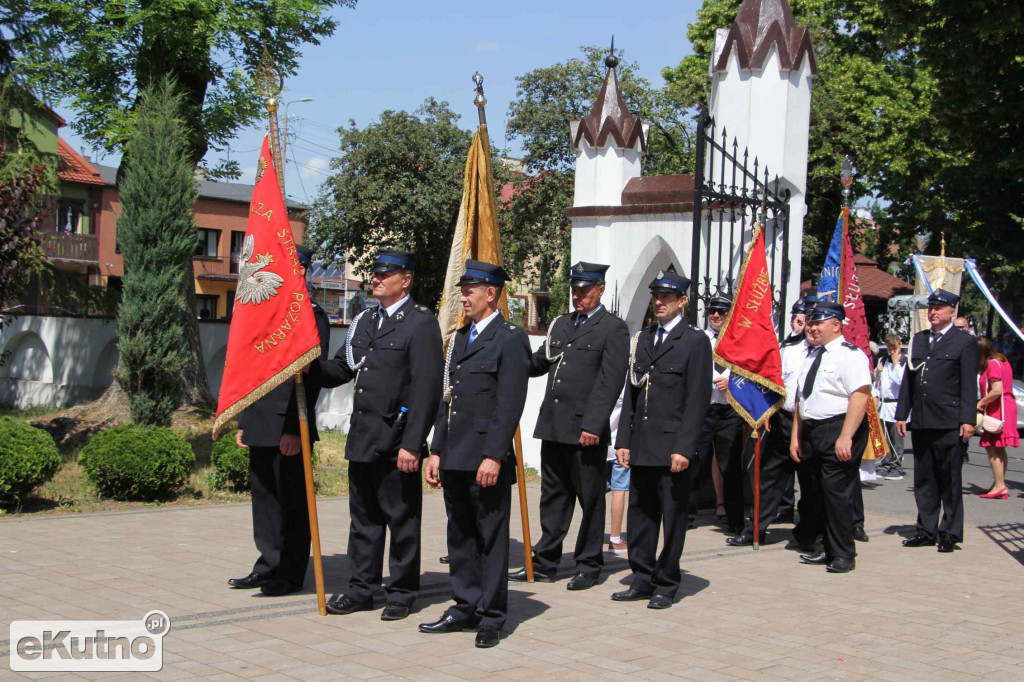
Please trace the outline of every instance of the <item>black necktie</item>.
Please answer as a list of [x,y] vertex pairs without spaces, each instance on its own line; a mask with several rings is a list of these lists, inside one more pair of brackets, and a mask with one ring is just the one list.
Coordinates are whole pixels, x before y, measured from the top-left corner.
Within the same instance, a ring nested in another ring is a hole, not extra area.
[[662,342],[666,331],[664,328],[659,326],[657,333],[657,337],[654,346],[654,351],[657,353],[660,348]]
[[822,358],[825,352],[824,346],[821,346],[810,368],[805,381],[802,394],[805,399],[809,398],[813,390],[813,387],[816,374],[820,366]]
[[574,330],[579,328],[587,319],[587,314],[577,314],[576,319],[574,326]]
[[379,313],[379,320],[376,324],[372,326],[372,332],[371,336],[375,338],[379,330],[387,319],[388,315],[386,308],[380,308]]
[[932,333],[930,340],[930,348],[933,348],[941,337],[941,333]]

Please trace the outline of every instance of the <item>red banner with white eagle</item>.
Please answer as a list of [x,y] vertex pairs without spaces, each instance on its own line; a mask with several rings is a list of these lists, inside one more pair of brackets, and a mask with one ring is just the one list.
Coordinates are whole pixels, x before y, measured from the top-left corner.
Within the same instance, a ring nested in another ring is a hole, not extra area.
[[264,137],[261,151],[239,267],[238,281],[213,432],[214,440],[228,422],[247,407],[293,376],[321,353],[320,339],[285,205],[279,186],[268,137]]

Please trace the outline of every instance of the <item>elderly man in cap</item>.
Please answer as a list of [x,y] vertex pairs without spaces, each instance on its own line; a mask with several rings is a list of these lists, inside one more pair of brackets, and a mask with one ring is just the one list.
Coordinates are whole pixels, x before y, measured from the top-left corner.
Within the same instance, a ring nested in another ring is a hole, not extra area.
[[419,470],[421,458],[426,456],[426,439],[436,415],[441,393],[441,336],[436,319],[429,309],[416,303],[409,294],[415,270],[415,256],[408,251],[388,250],[379,253],[373,264],[372,293],[380,304],[359,314],[351,323],[345,343],[332,360],[320,361],[326,386],[332,387],[354,381],[352,411],[345,452],[348,461],[350,524],[348,550],[352,570],[347,591],[326,604],[329,613],[341,615],[373,609],[373,596],[381,587],[386,534],[390,530],[389,574],[381,620],[390,621],[406,618],[417,596],[420,584],[422,485]]
[[[302,590],[309,559],[311,539],[301,447],[299,421],[294,381],[285,381],[238,415],[237,445],[249,449],[250,482],[254,540],[260,555],[250,574],[243,578],[229,578],[229,584],[236,589],[260,589],[263,596],[282,596]],[[311,445],[318,440],[315,407],[323,383],[318,361],[310,364],[304,383]],[[321,356],[327,356],[330,332],[327,314],[313,301],[313,310],[321,344]],[[296,255],[304,276],[310,267],[313,249],[298,245]]]
[[[791,329],[793,333],[780,344],[782,375],[787,395],[783,408],[772,415],[764,442],[761,464],[761,498],[758,544],[765,544],[768,526],[776,521],[781,507],[788,502],[790,518],[792,514],[795,475],[798,468],[790,456],[789,451],[796,397],[796,386],[800,368],[809,348],[805,335],[806,306],[804,300],[798,300],[791,308]],[[801,518],[819,515],[812,513],[811,484],[801,475]],[[725,542],[731,546],[744,546],[754,544],[752,517],[741,535],[728,538]],[[808,552],[813,549],[813,537],[809,540],[797,538]]]
[[[648,600],[648,609],[671,608],[681,577],[679,564],[687,530],[691,469],[699,465],[698,438],[710,404],[712,353],[709,339],[682,318],[690,280],[677,273],[661,271],[651,283],[652,305],[657,323],[637,333],[632,342],[626,389],[616,441],[618,463],[630,469],[628,520],[629,536],[629,563],[634,575],[629,589],[612,594],[613,601]],[[660,528],[665,529],[662,553],[656,556]]]
[[823,565],[832,573],[845,573],[855,569],[854,527],[855,523],[854,494],[860,483],[859,468],[868,440],[869,430],[865,416],[870,394],[870,370],[862,352],[843,338],[844,307],[839,303],[817,302],[808,316],[806,331],[810,347],[801,367],[796,388],[796,417],[793,424],[790,445],[791,459],[810,469],[810,482],[824,512],[824,551],[817,554],[803,554],[800,559],[806,564]]
[[508,276],[499,265],[467,259],[463,277],[459,281],[461,292],[460,303],[469,322],[451,336],[446,353],[443,403],[437,413],[425,481],[434,488],[441,488],[441,471],[448,518],[447,532],[449,564],[454,602],[438,621],[418,626],[421,632],[445,633],[477,628],[476,647],[485,648],[497,645],[507,616],[509,543],[510,487],[515,480],[513,438],[525,405],[529,375],[530,347],[526,332],[507,322],[497,309]]
[[938,552],[952,552],[963,539],[962,464],[961,443],[974,434],[979,350],[976,337],[953,326],[953,320],[960,296],[938,288],[928,298],[928,318],[930,329],[919,332],[911,340],[907,369],[903,377],[896,412],[896,427],[899,434],[905,436],[909,419],[914,460],[914,491],[918,512],[915,535],[903,541],[903,546],[912,547],[938,545]]
[[[551,324],[546,342],[532,357],[530,372],[531,377],[546,376],[546,390],[533,437],[542,439],[541,454],[542,487],[540,505],[542,536],[534,547],[535,579],[544,582],[554,582],[562,553],[562,543],[568,531],[577,500],[581,506],[582,516],[574,553],[575,573],[566,586],[570,590],[585,590],[595,585],[603,565],[607,447],[610,437],[609,418],[624,384],[628,359],[629,334],[626,324],[603,307],[600,301],[605,289],[604,277],[609,265],[580,262],[572,266],[570,284],[574,313],[556,318]],[[508,574],[511,581],[527,581],[526,568]]]
[[[723,480],[723,498],[729,532],[739,535],[744,526],[744,422],[741,416],[728,402],[727,390],[731,370],[712,361],[710,408],[703,426],[698,444],[702,457],[710,461],[713,455]],[[732,297],[725,295],[716,295],[709,300],[707,308],[708,328],[704,331],[713,349],[732,304]]]

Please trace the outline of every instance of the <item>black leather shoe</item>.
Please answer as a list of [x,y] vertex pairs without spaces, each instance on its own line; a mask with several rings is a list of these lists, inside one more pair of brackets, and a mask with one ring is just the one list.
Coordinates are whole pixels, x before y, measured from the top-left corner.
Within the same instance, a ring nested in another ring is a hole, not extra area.
[[[727,545],[736,547],[753,545],[753,534],[745,531],[738,536],[727,538],[726,542]],[[759,541],[759,544],[766,544],[767,533],[761,533]]]
[[951,536],[944,533],[940,533],[937,549],[940,553],[952,553],[956,548],[957,541]]
[[444,555],[439,558],[439,563],[444,565],[448,565],[449,563],[449,557],[448,555]]
[[775,524],[794,524],[794,514],[793,510],[784,511],[778,511],[773,522]]
[[[528,582],[526,567],[508,573],[508,580],[516,582]],[[555,574],[546,574],[535,569],[534,572],[534,582],[555,583],[557,578]]]
[[626,590],[614,593],[611,595],[611,599],[615,601],[637,601],[652,598],[652,592],[643,592],[630,588]]
[[660,610],[670,608],[673,604],[672,598],[666,595],[658,594],[652,595],[646,608]]
[[810,554],[801,554],[800,559],[802,563],[812,565],[825,565],[829,563],[829,561],[824,551],[814,555]]
[[593,575],[582,572],[578,572],[567,582],[567,590],[573,591],[577,591],[589,589],[597,583],[598,575]]
[[327,612],[334,615],[347,615],[355,612],[372,610],[373,607],[372,602],[359,602],[344,594],[339,597],[330,600],[326,605]]
[[385,605],[380,617],[382,621],[395,621],[404,619],[410,614],[410,607],[396,602],[390,602]]
[[455,617],[446,612],[441,619],[432,623],[420,624],[418,628],[420,632],[429,633],[448,633],[457,632],[474,629],[475,624],[467,621],[460,621],[455,619]]
[[912,538],[902,540],[902,545],[906,547],[913,547],[932,546],[936,544],[934,537],[921,533],[917,533]]
[[837,557],[830,562],[826,567],[827,572],[834,573],[847,573],[855,569],[855,559],[849,558],[839,558]]
[[488,648],[496,646],[500,641],[500,630],[492,626],[482,626],[477,633],[475,640],[475,646],[478,648]]
[[247,576],[243,578],[230,578],[227,582],[232,588],[239,589],[252,589],[259,588],[274,581],[272,578],[264,576],[256,572],[252,572]]
[[274,580],[260,587],[261,594],[268,597],[284,596],[301,591],[302,585],[297,585],[284,580]]
[[858,525],[854,527],[853,537],[855,541],[862,542],[869,542],[869,537],[865,530],[862,526]]

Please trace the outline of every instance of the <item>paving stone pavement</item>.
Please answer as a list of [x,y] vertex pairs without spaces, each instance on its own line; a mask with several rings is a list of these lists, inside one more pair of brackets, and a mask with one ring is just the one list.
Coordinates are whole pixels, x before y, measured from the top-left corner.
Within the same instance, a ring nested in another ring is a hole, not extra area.
[[[173,625],[165,640],[165,663],[160,673],[122,675],[125,679],[302,680],[367,679],[460,680],[508,679],[775,680],[863,679],[898,680],[1024,679],[1024,523],[968,529],[962,550],[943,556],[932,548],[904,549],[898,541],[912,519],[872,515],[869,500],[867,526],[872,541],[859,545],[858,568],[848,575],[828,575],[823,568],[800,565],[795,552],[784,549],[790,526],[781,526],[762,550],[725,547],[723,534],[707,517],[688,535],[678,604],[666,611],[651,611],[642,603],[614,603],[608,598],[630,574],[625,559],[609,556],[601,584],[586,592],[567,592],[564,583],[511,585],[509,634],[496,649],[475,650],[472,633],[425,635],[415,626],[438,618],[449,598],[447,569],[436,561],[444,552],[445,511],[441,494],[425,494],[423,591],[415,612],[405,621],[384,623],[377,612],[319,617],[310,575],[305,593],[272,600],[226,587],[227,577],[245,575],[255,558],[248,504],[98,514],[11,518],[0,521],[0,638],[6,638],[12,619],[138,619],[154,607],[169,613]],[[347,498],[320,499],[319,510],[328,594],[343,590],[347,577]],[[9,668],[9,641],[0,639],[0,680],[22,679]],[[534,533],[538,532],[539,485],[529,486]],[[111,673],[52,674],[53,679],[106,679]],[[512,564],[521,563],[522,545],[513,539]],[[571,574],[571,560],[564,556],[561,576]],[[513,537],[522,538],[519,518],[513,518]]]

